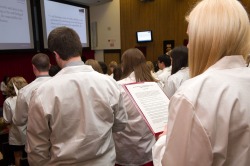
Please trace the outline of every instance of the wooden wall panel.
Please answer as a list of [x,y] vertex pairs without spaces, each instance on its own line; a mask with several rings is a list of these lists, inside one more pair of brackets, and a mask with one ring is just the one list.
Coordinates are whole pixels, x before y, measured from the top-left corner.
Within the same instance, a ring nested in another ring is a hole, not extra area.
[[[121,50],[122,54],[126,49],[133,47],[145,46],[147,51],[147,60],[155,61],[159,55],[163,54],[163,40],[175,40],[175,46],[183,45],[183,39],[189,39],[186,33],[187,27],[187,23],[185,19],[186,14],[190,11],[197,1],[198,0],[156,0],[149,2],[142,2],[139,0],[120,0],[121,28]],[[153,30],[153,42],[140,44],[136,43],[135,32],[142,30]],[[250,4],[250,0],[241,0],[242,3],[246,8],[249,14]]]

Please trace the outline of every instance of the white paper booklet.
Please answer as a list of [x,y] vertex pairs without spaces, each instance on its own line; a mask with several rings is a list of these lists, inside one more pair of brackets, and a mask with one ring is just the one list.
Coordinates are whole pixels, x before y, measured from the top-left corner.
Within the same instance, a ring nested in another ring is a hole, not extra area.
[[163,132],[164,128],[168,121],[168,110],[169,100],[168,98],[156,82],[140,82],[142,83],[138,83],[126,84],[124,85],[124,89],[127,91],[141,114],[144,118],[149,127],[153,133],[153,134],[157,135]]

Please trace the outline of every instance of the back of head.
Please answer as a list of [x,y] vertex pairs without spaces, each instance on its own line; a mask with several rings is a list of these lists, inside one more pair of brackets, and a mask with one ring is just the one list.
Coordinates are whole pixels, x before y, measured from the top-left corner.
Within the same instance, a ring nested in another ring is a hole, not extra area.
[[72,57],[77,57],[82,55],[82,47],[80,39],[78,35],[73,29],[66,27],[59,27],[51,31],[48,37],[48,47],[53,53],[53,51],[57,52],[62,60],[67,60],[71,58]]
[[189,42],[188,46],[189,50],[189,65],[191,77],[193,77],[200,74],[223,57],[233,55],[241,55],[245,56],[250,52],[250,48],[249,19],[247,13],[239,1],[235,0],[203,0],[194,8],[186,18],[189,23],[188,28]]
[[51,65],[49,71],[49,75],[51,76],[55,76],[61,69],[58,65]]
[[45,54],[41,53],[37,53],[39,54],[34,55],[32,59],[32,63],[36,68],[39,72],[44,72],[49,71],[50,65],[50,61],[49,57]]
[[26,80],[22,77],[18,76],[14,77],[10,78],[10,79],[7,85],[7,96],[12,97],[17,95],[15,91],[14,84],[15,86],[18,90],[19,90],[28,84]]
[[98,61],[98,62],[102,69],[103,73],[103,74],[107,74],[108,69],[106,63],[102,61]]
[[149,68],[146,63],[146,60],[143,54],[139,49],[135,48],[130,48],[123,53],[122,58],[122,64],[123,74],[122,78],[128,77],[133,71],[134,71],[136,79],[137,82],[142,81],[155,81],[155,80],[152,76]]
[[122,77],[122,72],[121,65],[120,67],[119,65],[115,67],[113,71],[113,78],[117,81],[119,81]]
[[170,56],[172,59],[172,69],[171,74],[174,74],[180,70],[181,68],[189,66],[188,65],[188,48],[184,46],[180,46],[175,48],[171,51]]
[[171,64],[171,60],[169,56],[165,54],[162,54],[164,55],[160,55],[158,58],[158,60],[161,64],[163,62],[165,66],[165,67],[169,67]]
[[118,65],[116,61],[111,61],[109,64],[109,68],[113,67],[114,68],[118,66],[116,65]]
[[154,67],[153,62],[149,61],[146,61],[147,66],[150,68],[150,71],[154,72]]
[[100,73],[103,73],[102,69],[100,65],[97,60],[92,59],[88,59],[85,63],[87,65],[93,66],[91,67],[96,71]]

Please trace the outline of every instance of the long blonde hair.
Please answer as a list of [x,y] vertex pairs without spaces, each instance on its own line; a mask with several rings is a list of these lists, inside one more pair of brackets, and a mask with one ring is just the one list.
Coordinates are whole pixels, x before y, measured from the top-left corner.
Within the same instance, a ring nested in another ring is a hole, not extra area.
[[186,18],[189,23],[188,28],[189,42],[188,46],[189,50],[189,61],[190,73],[191,77],[197,76],[202,73],[212,65],[225,56],[236,55],[241,55],[245,56],[250,53],[250,46],[249,19],[247,13],[241,4],[236,0],[204,0],[199,3],[195,7]]

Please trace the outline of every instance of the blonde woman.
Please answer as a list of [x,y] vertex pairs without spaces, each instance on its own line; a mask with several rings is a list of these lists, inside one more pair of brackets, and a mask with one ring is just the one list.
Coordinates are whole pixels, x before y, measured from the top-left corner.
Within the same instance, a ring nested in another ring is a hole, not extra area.
[[[189,36],[189,66],[191,79],[187,80],[177,91],[171,99],[169,107],[169,121],[165,132],[167,135],[165,146],[165,152],[161,161],[163,166],[201,166],[225,166],[245,166],[250,165],[250,101],[249,103],[250,94],[248,90],[250,86],[250,70],[246,66],[244,58],[250,51],[250,28],[248,14],[238,0],[204,0],[199,3],[196,6],[187,17],[188,24],[189,23],[187,32]],[[161,136],[157,143],[163,140]]]
[[15,110],[16,104],[17,95],[14,86],[14,84],[18,91],[19,90],[23,87],[27,85],[27,81],[22,77],[12,77],[7,84],[7,94],[9,97],[4,101],[3,106],[3,116],[6,123],[10,124],[9,135],[9,144],[14,154],[15,160],[15,166],[19,166],[20,164],[20,160],[24,151],[25,139],[25,133],[23,132],[25,127],[26,126],[21,127],[17,127],[17,126],[13,124],[12,119]]

